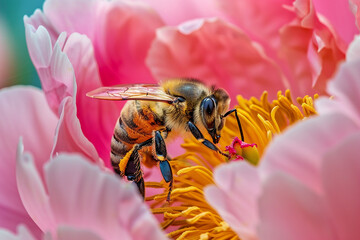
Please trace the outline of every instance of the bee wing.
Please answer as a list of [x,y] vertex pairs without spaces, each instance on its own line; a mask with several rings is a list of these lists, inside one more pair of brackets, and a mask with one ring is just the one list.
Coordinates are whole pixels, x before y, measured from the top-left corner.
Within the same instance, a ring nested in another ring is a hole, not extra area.
[[89,97],[106,100],[113,100],[117,101],[126,100],[145,100],[152,101],[173,102],[177,98],[164,92],[163,88],[161,86],[153,84],[135,84],[133,85],[129,84],[124,85],[120,85],[109,87],[103,87],[99,88],[85,94]]

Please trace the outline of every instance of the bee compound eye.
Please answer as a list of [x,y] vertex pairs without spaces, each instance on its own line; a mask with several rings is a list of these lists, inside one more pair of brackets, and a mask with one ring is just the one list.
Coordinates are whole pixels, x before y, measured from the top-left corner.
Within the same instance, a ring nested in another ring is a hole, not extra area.
[[215,108],[215,104],[213,99],[209,98],[205,98],[203,101],[203,109],[204,113],[208,114],[206,115],[211,115],[213,112]]

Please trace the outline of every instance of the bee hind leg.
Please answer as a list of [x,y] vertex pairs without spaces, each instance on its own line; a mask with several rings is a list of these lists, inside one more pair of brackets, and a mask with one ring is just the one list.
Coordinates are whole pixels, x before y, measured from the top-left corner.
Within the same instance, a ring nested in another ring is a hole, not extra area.
[[165,142],[160,132],[161,131],[155,131],[154,139],[155,145],[155,159],[159,161],[159,166],[163,177],[166,183],[169,183],[169,187],[168,192],[167,199],[168,203],[170,201],[170,197],[173,185],[173,176],[171,167],[168,160],[166,147]]
[[130,155],[125,167],[120,165],[123,161],[122,162],[121,160],[119,165],[121,173],[122,172],[124,172],[125,177],[126,176],[129,181],[133,181],[137,186],[139,191],[143,198],[145,198],[145,186],[143,176],[141,169],[140,160],[138,151],[143,147],[147,146],[151,146],[152,142],[152,138],[151,138],[146,141],[142,143],[138,144],[137,143],[129,153],[132,155]]

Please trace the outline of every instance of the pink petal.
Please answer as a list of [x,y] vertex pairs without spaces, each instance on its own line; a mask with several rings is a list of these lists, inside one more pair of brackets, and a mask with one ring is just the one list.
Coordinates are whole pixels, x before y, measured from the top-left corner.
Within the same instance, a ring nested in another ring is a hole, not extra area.
[[321,193],[323,190],[321,184],[321,174],[322,156],[339,141],[358,129],[355,123],[344,115],[337,113],[333,113],[307,120],[291,128],[283,134],[276,137],[263,156],[260,167],[265,178],[276,172],[285,172],[304,184],[307,187],[317,193]]
[[[178,28],[170,27],[165,27],[158,30],[156,39],[153,43],[148,55],[147,63],[155,77],[160,81],[176,77],[184,77],[197,78],[204,81],[209,85],[215,84],[218,87],[222,87],[229,91],[230,96],[234,97],[241,92],[244,97],[256,96],[260,96],[264,89],[273,89],[273,86],[277,86],[277,90],[281,89],[285,89],[281,73],[275,64],[269,59],[265,55],[261,48],[247,37],[243,32],[231,25],[219,20],[211,19],[201,19],[186,23]],[[275,91],[270,92],[271,97],[277,95]],[[262,74],[266,71],[266,75]]]
[[329,82],[328,89],[329,93],[333,95],[335,99],[331,100],[324,98],[319,99],[316,103],[317,108],[320,114],[324,114],[329,112],[338,111],[343,112],[355,121],[359,123],[360,119],[360,82],[358,78],[360,71],[360,59],[348,62],[340,66],[340,68],[333,81]]
[[55,29],[59,32],[67,32],[69,35],[74,32],[85,34],[93,39],[95,32],[96,34],[94,27],[97,19],[96,17],[98,13],[99,8],[101,1],[95,0],[47,0],[44,4],[43,9],[46,16],[53,25]]
[[334,28],[335,32],[337,32],[342,39],[349,43],[353,40],[354,35],[358,33],[358,29],[356,27],[354,18],[351,13],[349,5],[349,1],[338,0],[329,2],[321,0],[313,0],[316,11],[326,17]]
[[34,29],[38,29],[41,26],[45,28],[48,32],[50,36],[51,42],[53,44],[55,43],[57,38],[58,38],[59,33],[58,31],[54,29],[54,27],[50,21],[45,15],[45,14],[38,9],[37,8],[31,17],[29,17],[25,15],[24,18],[25,30],[28,26],[26,25],[31,25]]
[[55,136],[55,141],[54,146],[52,152],[52,156],[62,152],[75,153],[79,153],[86,157],[93,162],[99,164],[101,167],[103,163],[99,157],[96,150],[91,142],[90,143],[83,134],[79,121],[76,115],[76,108],[74,105],[73,99],[70,97],[66,97],[63,101],[60,107],[61,114],[58,125],[56,129]]
[[360,189],[358,184],[360,181],[360,164],[359,160],[360,150],[360,134],[358,130],[357,133],[350,136],[328,152],[324,157],[323,172],[323,182],[325,190],[325,195],[326,199],[329,204],[329,208],[332,215],[335,228],[339,239],[360,239],[360,233],[358,225],[358,218],[360,214]]
[[30,25],[26,23],[26,37],[30,56],[38,72],[42,85],[44,91],[49,104],[57,114],[59,105],[63,98],[74,95],[74,85],[75,79],[74,70],[71,63],[65,53],[61,50],[63,46],[66,35],[65,33],[61,34],[53,48],[49,33],[45,28],[41,26],[36,30]]
[[47,193],[41,177],[38,170],[36,169],[34,161],[30,153],[23,153],[23,145],[21,140],[18,146],[17,157],[16,176],[17,186],[22,202],[27,212],[40,229],[44,232],[54,230],[55,226],[55,219],[52,211]]
[[275,173],[266,181],[263,187],[263,192],[259,200],[259,216],[260,222],[258,228],[259,238],[267,240],[300,240],[307,239],[312,240],[321,239],[336,240],[329,224],[330,222],[325,209],[323,200],[311,190],[296,180],[291,176],[280,173]]
[[118,239],[120,235],[122,239],[165,239],[165,236],[158,226],[157,222],[146,206],[142,201],[134,185],[123,182],[116,176],[103,172],[97,167],[89,163],[83,158],[79,156],[64,155],[60,155],[48,164],[45,169],[46,180],[50,198],[51,205],[58,224],[70,225],[75,227],[89,230],[105,239]]
[[120,111],[120,107],[117,103],[110,101],[101,101],[87,97],[86,93],[97,88],[102,86],[92,44],[88,37],[75,33],[69,36],[63,50],[68,57],[75,71],[77,86],[76,102],[77,114],[84,136],[95,146],[97,151],[101,158],[105,160],[109,167],[109,164],[110,143],[116,121],[119,116]]
[[168,25],[177,25],[185,21],[197,18],[218,17],[223,15],[219,10],[218,5],[216,1],[208,0],[199,0],[195,1],[189,0],[174,0],[170,1],[166,0],[145,0],[149,5],[156,10],[156,11],[166,23]]
[[53,141],[53,134],[58,120],[51,110],[48,106],[44,94],[39,90],[32,87],[21,87],[17,86],[0,90],[0,113],[1,117],[0,126],[0,157],[1,161],[0,168],[0,216],[0,226],[15,231],[17,225],[21,223],[25,224],[34,235],[34,236],[39,237],[40,230],[34,223],[29,216],[21,202],[17,189],[15,173],[16,160],[16,147],[21,136],[26,145],[26,149],[32,152],[36,159],[36,169],[42,169],[42,165],[49,159]]
[[231,163],[222,165],[216,169],[214,175],[216,186],[210,186],[205,188],[205,196],[207,200],[217,211],[221,216],[240,237],[242,239],[256,239],[255,228],[258,220],[257,215],[257,199],[260,193],[260,179],[256,170],[254,167],[245,162],[233,162]]
[[52,53],[52,47],[50,35],[46,29],[42,26],[36,29],[31,25],[29,24],[25,24],[26,39],[30,56],[36,68],[37,67],[47,67],[50,63],[50,61]]
[[279,29],[284,25],[290,22],[295,15],[283,7],[286,5],[291,5],[294,0],[270,0],[266,1],[252,0],[244,0],[240,1],[234,0],[217,0],[217,2],[229,19],[244,31],[248,35],[252,38],[260,41],[262,45],[273,48],[277,48],[280,44],[278,35],[279,33]]
[[111,1],[106,1],[99,11],[99,18],[95,29],[96,33],[96,37],[94,41],[94,47],[102,81],[104,85],[114,85],[122,83],[155,83],[149,70],[146,66],[144,61],[151,43],[155,36],[155,30],[163,24],[159,16],[150,8],[144,4],[139,2]]
[[19,225],[17,228],[17,235],[15,235],[7,230],[3,229],[0,229],[0,239],[7,240],[34,240],[36,239],[24,225]]
[[[299,96],[316,93],[325,94],[326,83],[330,77],[334,75],[337,66],[345,57],[346,44],[341,40],[333,30],[330,24],[323,17],[318,16],[311,1],[309,0],[297,0],[289,10],[297,14],[292,22],[285,25],[280,29],[281,47],[281,54],[282,58],[288,61],[291,72],[289,79],[294,90],[293,94]],[[308,90],[315,89],[312,91]]]

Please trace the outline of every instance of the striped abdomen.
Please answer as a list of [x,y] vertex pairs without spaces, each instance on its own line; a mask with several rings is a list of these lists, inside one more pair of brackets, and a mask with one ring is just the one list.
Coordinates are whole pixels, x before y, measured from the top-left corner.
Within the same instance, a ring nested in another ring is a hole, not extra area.
[[128,101],[125,105],[115,126],[114,133],[111,142],[111,162],[115,172],[119,173],[119,164],[121,160],[132,147],[136,144],[142,143],[152,137],[152,132],[155,130],[159,130],[164,129],[164,120],[165,114],[159,115],[154,113],[154,111],[150,108],[156,107],[157,102],[132,101]]

